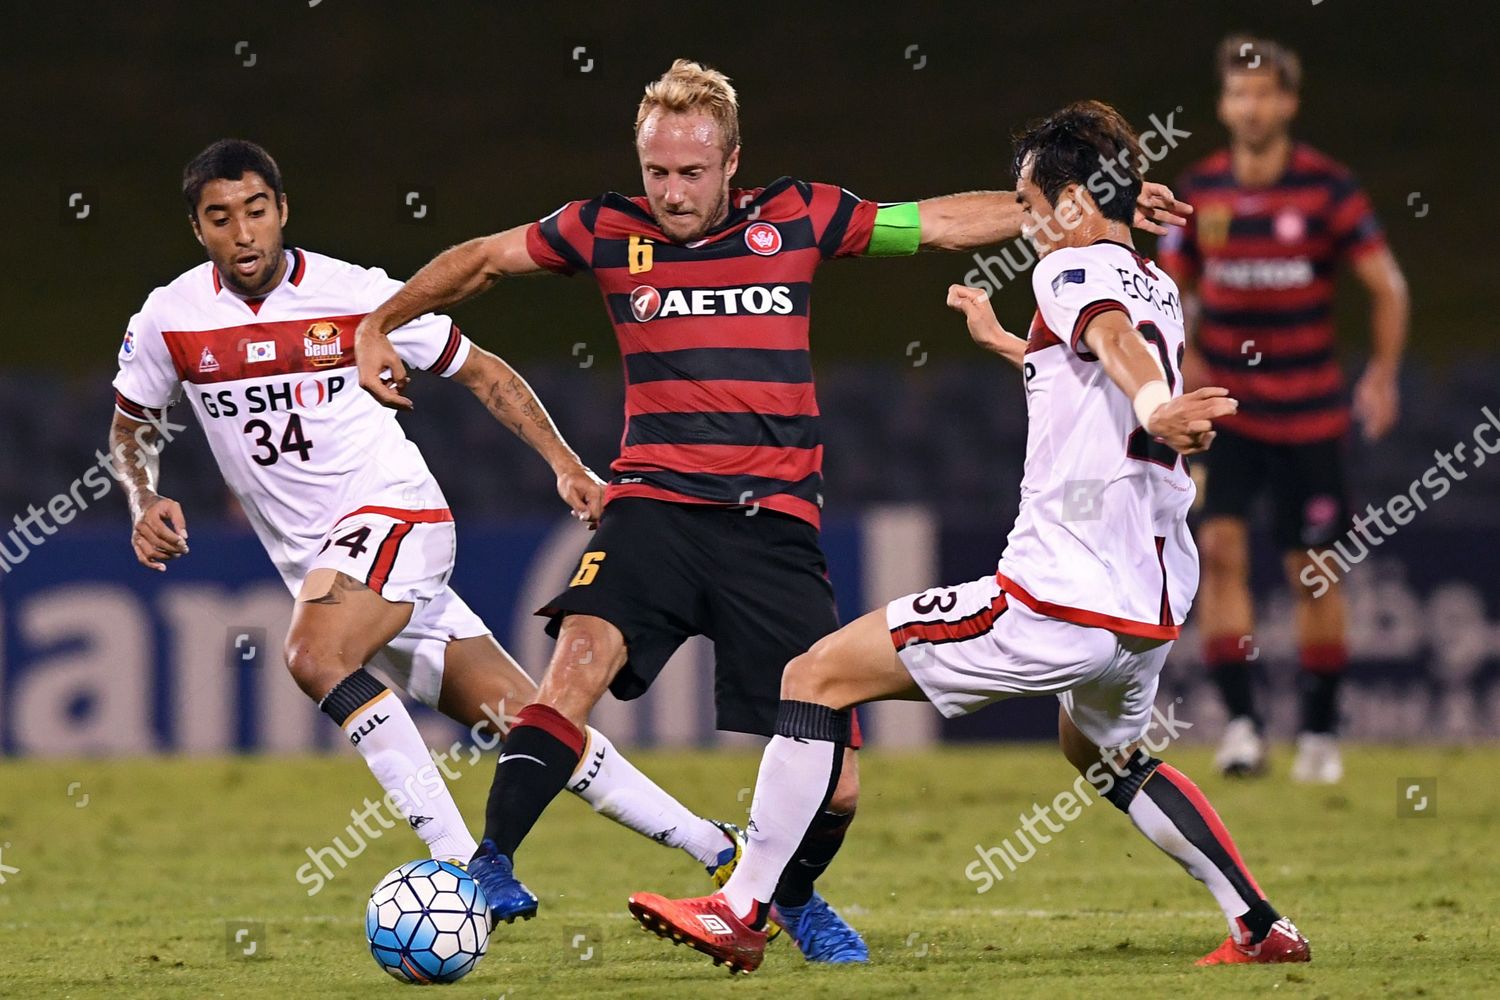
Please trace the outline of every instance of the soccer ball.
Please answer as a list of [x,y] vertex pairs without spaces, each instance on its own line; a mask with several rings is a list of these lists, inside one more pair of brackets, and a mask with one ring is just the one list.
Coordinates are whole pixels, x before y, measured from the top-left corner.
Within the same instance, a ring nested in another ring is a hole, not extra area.
[[375,960],[389,974],[404,982],[422,984],[455,982],[470,972],[487,951],[489,932],[488,906],[476,881],[465,870],[447,861],[424,859],[406,863],[387,874],[372,891],[366,913],[367,940]]

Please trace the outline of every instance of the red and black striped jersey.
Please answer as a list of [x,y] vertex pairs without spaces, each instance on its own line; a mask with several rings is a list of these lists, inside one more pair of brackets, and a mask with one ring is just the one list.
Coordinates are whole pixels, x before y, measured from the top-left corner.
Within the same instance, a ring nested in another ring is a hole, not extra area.
[[1162,263],[1183,286],[1196,283],[1201,308],[1194,342],[1207,362],[1211,383],[1226,387],[1239,402],[1239,413],[1223,420],[1223,426],[1256,439],[1284,443],[1303,443],[1339,437],[1349,429],[1349,414],[1342,373],[1336,356],[1333,308],[1336,275],[1341,264],[1385,246],[1382,231],[1367,198],[1348,169],[1307,145],[1296,144],[1283,175],[1267,187],[1246,187],[1235,181],[1228,149],[1218,152],[1188,170],[1176,192],[1196,208],[1186,227],[1171,230],[1159,246]]
[[821,261],[867,250],[878,206],[836,186],[782,178],[763,188],[731,191],[729,216],[700,239],[684,245],[669,240],[656,224],[645,198],[609,193],[588,201],[573,201],[527,229],[527,248],[538,265],[563,274],[588,271],[598,284],[622,354],[626,386],[624,434],[606,500],[638,495],[675,502],[761,506],[819,524],[822,501],[822,444],[809,348],[810,286]]

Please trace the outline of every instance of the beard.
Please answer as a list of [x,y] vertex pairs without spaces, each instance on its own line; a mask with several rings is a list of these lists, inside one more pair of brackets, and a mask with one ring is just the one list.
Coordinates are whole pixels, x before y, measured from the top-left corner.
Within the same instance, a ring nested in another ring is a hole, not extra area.
[[[680,243],[689,243],[699,239],[727,216],[728,189],[726,188],[711,207],[700,215],[693,217],[673,216],[663,211],[658,211],[653,207],[653,215],[659,227],[665,233],[669,234],[674,241]],[[685,218],[697,218],[698,226],[690,232],[679,235],[673,235],[677,230],[668,227],[667,221],[680,221]]]

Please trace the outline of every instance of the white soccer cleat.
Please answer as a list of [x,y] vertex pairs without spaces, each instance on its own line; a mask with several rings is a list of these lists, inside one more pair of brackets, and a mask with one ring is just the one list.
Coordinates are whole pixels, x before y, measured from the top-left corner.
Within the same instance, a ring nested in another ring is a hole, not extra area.
[[1341,753],[1337,739],[1333,734],[1304,732],[1297,737],[1297,755],[1290,775],[1295,782],[1311,784],[1337,784],[1343,779],[1343,767]]
[[1265,742],[1251,718],[1242,716],[1232,719],[1227,725],[1214,761],[1215,766],[1223,775],[1240,777],[1261,775],[1266,771],[1266,751]]

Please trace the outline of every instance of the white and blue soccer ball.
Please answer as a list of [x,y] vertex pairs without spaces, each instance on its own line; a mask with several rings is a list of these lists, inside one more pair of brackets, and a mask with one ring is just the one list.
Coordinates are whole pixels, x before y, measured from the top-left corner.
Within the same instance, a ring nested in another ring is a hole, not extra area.
[[406,863],[387,874],[373,890],[366,911],[366,934],[375,960],[387,973],[404,982],[419,984],[455,982],[469,973],[486,953],[489,935],[488,908],[481,889],[468,873],[451,862],[425,859]]

